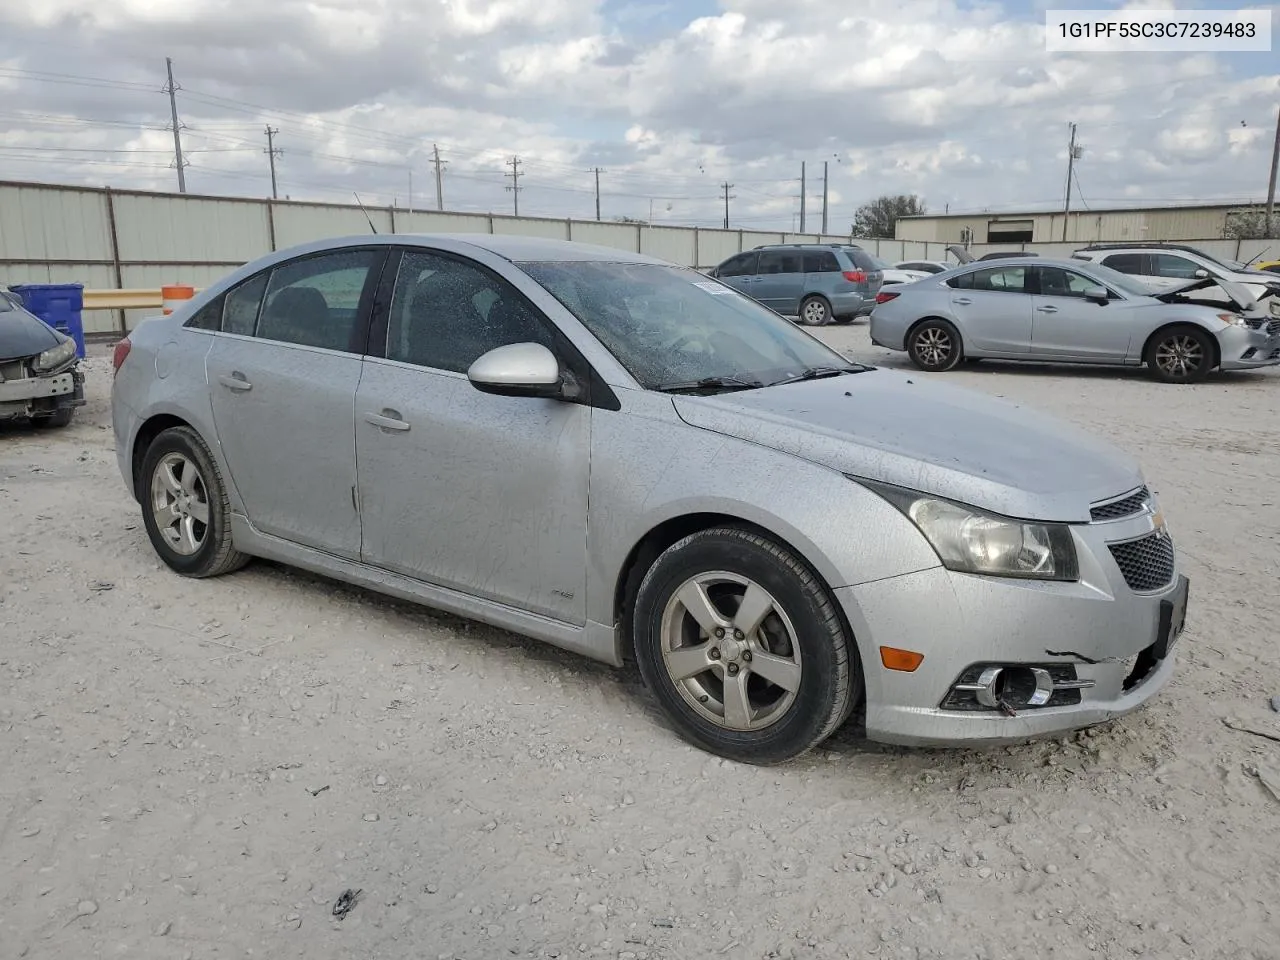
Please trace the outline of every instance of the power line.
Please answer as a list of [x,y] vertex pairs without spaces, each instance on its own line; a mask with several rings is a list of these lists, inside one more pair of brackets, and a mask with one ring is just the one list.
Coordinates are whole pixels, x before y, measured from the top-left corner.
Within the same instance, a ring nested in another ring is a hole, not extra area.
[[511,167],[511,173],[504,175],[511,178],[512,184],[504,188],[513,193],[514,215],[519,217],[519,207],[518,198],[519,192],[523,189],[518,185],[519,178],[522,174],[518,171],[521,163],[519,156],[513,156],[507,161],[507,165]]
[[180,132],[181,126],[178,115],[176,93],[179,88],[174,81],[173,72],[173,63],[171,58],[166,57],[166,66],[168,81],[164,91],[169,95],[174,143],[174,160],[177,170],[179,193],[186,193],[185,173]]
[[276,168],[275,162],[277,157],[283,154],[282,150],[274,146],[274,136],[279,133],[279,129],[274,129],[268,124],[265,129],[268,145],[264,152],[268,155],[269,159],[273,199],[278,199]]

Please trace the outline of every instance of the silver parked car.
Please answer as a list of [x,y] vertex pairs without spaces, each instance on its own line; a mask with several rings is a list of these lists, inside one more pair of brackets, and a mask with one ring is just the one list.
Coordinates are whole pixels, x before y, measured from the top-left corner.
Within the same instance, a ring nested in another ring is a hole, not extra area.
[[1000,743],[1097,724],[1138,708],[1170,679],[1188,589],[1156,498],[1135,461],[1100,440],[999,400],[851,363],[770,309],[699,272],[621,250],[510,236],[364,236],[312,243],[250,262],[167,317],[144,322],[115,348],[112,408],[119,467],[159,557],[178,574],[208,578],[261,556],[526,634],[617,666],[632,658],[673,725],[691,741],[721,756],[762,763],[786,760],[821,742],[857,710],[870,738],[906,744]]
[[1077,260],[1037,259],[1033,262],[1012,259],[994,263],[973,262],[954,270],[879,293],[870,320],[870,336],[875,345],[906,352],[917,367],[927,371],[946,371],[965,360],[994,359],[1147,366],[1155,377],[1165,382],[1188,383],[1201,380],[1212,370],[1244,370],[1280,364],[1280,323],[1241,285],[1207,276],[1156,294],[1138,280],[1100,265]]

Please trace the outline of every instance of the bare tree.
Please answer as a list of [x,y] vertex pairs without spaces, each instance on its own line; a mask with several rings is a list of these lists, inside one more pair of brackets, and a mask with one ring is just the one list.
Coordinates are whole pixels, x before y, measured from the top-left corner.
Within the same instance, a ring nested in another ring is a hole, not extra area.
[[926,214],[926,208],[922,198],[912,195],[884,195],[859,207],[855,214],[852,231],[856,237],[894,239],[896,222],[901,217]]

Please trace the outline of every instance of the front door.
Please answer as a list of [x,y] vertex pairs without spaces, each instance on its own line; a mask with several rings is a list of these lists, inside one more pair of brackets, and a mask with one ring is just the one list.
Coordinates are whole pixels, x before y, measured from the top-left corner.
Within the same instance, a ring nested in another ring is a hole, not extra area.
[[546,399],[501,397],[479,392],[468,380],[465,370],[482,354],[502,344],[535,341],[556,349],[548,320],[511,285],[472,260],[450,254],[412,250],[404,252],[390,301],[385,344],[371,344],[365,366],[356,398],[356,453],[363,524],[362,560],[384,569],[577,625],[585,623],[586,539],[591,407]]
[[956,277],[948,285],[952,287],[951,300],[953,313],[960,322],[966,346],[981,350],[1005,354],[1029,354],[1032,335],[1032,298],[1027,294],[1028,267],[1020,264],[979,269]]
[[242,283],[225,297],[221,327],[206,361],[212,410],[221,449],[250,522],[261,532],[353,559],[360,554],[360,521],[355,502],[356,468],[353,403],[362,368],[360,341],[385,249],[360,249],[326,253],[285,262]]
[[1032,354],[1049,359],[1063,359],[1104,363],[1122,363],[1128,355],[1132,334],[1125,302],[1118,299],[1102,304],[1085,298],[1086,290],[1100,286],[1096,281],[1077,272],[1057,267],[1037,266],[1035,270],[1039,293],[1033,296],[1033,325]]

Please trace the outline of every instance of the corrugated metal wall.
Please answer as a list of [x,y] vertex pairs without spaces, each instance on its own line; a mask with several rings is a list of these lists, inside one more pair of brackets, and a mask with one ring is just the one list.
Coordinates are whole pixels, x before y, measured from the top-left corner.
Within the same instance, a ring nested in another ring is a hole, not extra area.
[[[1066,240],[1075,243],[1136,241],[1198,241],[1223,238],[1228,213],[1251,208],[1236,206],[1102,211],[1072,210],[1067,227]],[[986,243],[990,224],[1012,220],[1033,220],[1033,241],[1037,243],[1062,242],[1064,214],[1060,213],[1042,213],[1026,215],[992,213],[979,215],[924,217],[899,221],[897,231],[901,238],[914,241],[951,243],[962,242],[964,230],[969,229],[974,243]]]
[[[185,196],[18,183],[0,183],[0,283],[79,282],[89,289],[155,288],[172,282],[204,287],[234,268],[265,253],[320,238],[368,233],[366,212],[353,205]],[[848,237],[540,218],[369,208],[367,214],[380,233],[488,233],[532,235],[583,242],[653,255],[679,264],[706,269],[741,251],[768,243],[844,242]],[[906,259],[948,260],[946,244],[959,240],[958,230],[954,239],[859,240],[861,245],[892,263]],[[1246,242],[1196,241],[1206,251],[1222,257],[1247,259],[1267,247],[1268,241]],[[1069,255],[1079,243],[977,244],[970,248],[976,256],[993,249],[1032,248],[1044,256]],[[95,310],[85,315],[87,332],[108,333],[121,327],[119,314]],[[1174,211],[1159,225],[1161,232],[1201,221],[1176,219],[1184,211]],[[1036,223],[1036,235],[1056,229],[1060,237],[1062,216],[1044,215],[1045,224]],[[985,240],[987,217],[971,218],[975,241]],[[938,220],[904,221],[904,230],[923,232]],[[123,323],[130,327],[147,311],[129,312]],[[1079,239],[1085,242],[1098,238],[1086,234]]]

